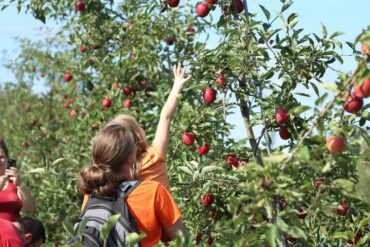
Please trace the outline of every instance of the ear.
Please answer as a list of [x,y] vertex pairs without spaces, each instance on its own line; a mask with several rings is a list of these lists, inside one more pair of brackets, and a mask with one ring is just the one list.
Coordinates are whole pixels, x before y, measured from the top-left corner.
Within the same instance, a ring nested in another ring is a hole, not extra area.
[[30,244],[32,241],[33,236],[32,233],[26,233],[24,236],[25,241],[25,245]]

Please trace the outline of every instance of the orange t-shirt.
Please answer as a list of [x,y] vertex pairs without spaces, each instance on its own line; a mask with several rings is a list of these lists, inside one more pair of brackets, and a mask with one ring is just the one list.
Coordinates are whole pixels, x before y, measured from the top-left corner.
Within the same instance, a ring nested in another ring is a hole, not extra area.
[[[161,240],[162,234],[162,229],[166,229],[173,225],[181,216],[180,211],[172,197],[162,184],[155,181],[145,180],[138,185],[128,196],[126,200],[130,213],[135,219],[138,232],[145,232],[146,236],[140,243],[142,247],[150,247],[155,245]],[[85,194],[82,210],[85,206],[88,198]]]
[[170,190],[169,182],[168,178],[168,174],[165,155],[155,146],[149,146],[146,153],[141,157],[140,162],[140,169],[138,177],[139,180],[151,180],[156,181],[160,183],[166,187],[169,192]]

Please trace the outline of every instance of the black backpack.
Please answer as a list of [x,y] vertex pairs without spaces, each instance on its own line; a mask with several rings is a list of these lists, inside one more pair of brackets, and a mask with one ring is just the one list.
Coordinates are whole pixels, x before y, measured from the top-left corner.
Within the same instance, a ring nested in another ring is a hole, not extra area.
[[[140,181],[126,181],[121,183],[116,191],[114,196],[109,197],[105,197],[92,194],[90,195],[85,207],[80,215],[79,220],[74,227],[76,232],[84,218],[88,218],[85,228],[81,236],[74,236],[69,242],[69,244],[81,243],[85,246],[92,247],[103,247],[104,241],[100,239],[100,232],[104,224],[108,221],[110,217],[116,214],[121,214],[120,219],[110,231],[107,240],[107,246],[113,247],[126,245],[126,236],[130,233],[136,232],[136,224],[135,220],[130,213],[126,204],[125,198],[140,184]],[[134,246],[140,246],[139,243]]]

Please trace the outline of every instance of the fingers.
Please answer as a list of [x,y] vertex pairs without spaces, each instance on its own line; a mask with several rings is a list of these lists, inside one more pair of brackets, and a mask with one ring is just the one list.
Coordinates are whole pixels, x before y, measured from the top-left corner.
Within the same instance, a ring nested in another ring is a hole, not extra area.
[[181,77],[183,78],[187,68],[187,66],[185,66],[181,71]]
[[190,76],[186,77],[184,80],[185,82],[189,81],[192,77]]
[[176,76],[176,65],[173,65],[172,69],[173,71],[174,76]]
[[181,73],[181,64],[179,61],[177,69],[177,74],[180,75]]

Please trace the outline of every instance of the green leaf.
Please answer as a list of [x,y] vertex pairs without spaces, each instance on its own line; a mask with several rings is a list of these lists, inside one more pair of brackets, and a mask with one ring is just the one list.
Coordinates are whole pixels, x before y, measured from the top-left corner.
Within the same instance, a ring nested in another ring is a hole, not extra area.
[[300,150],[299,152],[299,156],[301,160],[305,161],[309,161],[310,159],[310,155],[309,150],[307,146],[303,146]]
[[320,83],[321,86],[325,89],[332,92],[336,93],[338,92],[338,88],[337,84],[331,83]]
[[293,112],[293,113],[298,115],[298,114],[302,113],[311,109],[311,107],[305,105],[301,105],[296,107],[295,107],[292,112]]
[[355,187],[354,188],[354,183],[349,180],[345,179],[337,179],[333,181],[332,181],[331,185],[336,188],[344,190],[348,192],[352,192],[353,191]]
[[89,221],[89,217],[84,217],[86,218],[83,218],[79,225],[78,229],[77,230],[77,235],[80,236],[82,235],[85,229],[87,222]]
[[290,1],[286,3],[282,6],[281,12],[283,12],[289,8],[293,3],[294,2]]
[[346,239],[347,237],[347,232],[336,232],[333,237],[335,239],[337,238],[344,239],[342,238]]
[[207,174],[209,174],[216,171],[221,171],[225,170],[221,167],[217,166],[205,166],[207,167],[203,167],[201,170],[201,173],[202,175]]
[[189,169],[189,168],[185,166],[182,166],[178,167],[178,169],[183,171],[188,174],[192,176],[194,172]]
[[359,224],[358,225],[358,229],[361,230],[366,226],[370,224],[370,217],[368,217],[366,218],[361,220]]
[[322,105],[328,96],[328,93],[325,93],[315,101],[315,105],[319,106]]
[[321,23],[323,38],[324,39],[326,39],[327,35],[327,30],[324,24],[322,23]]
[[139,234],[135,232],[128,234],[126,238],[126,240],[129,245],[129,246],[133,246],[141,240],[145,238],[146,236],[147,235],[143,232],[142,232]]
[[75,232],[74,229],[73,225],[69,222],[64,222],[63,225],[63,227],[68,234],[70,235],[74,235]]
[[271,19],[270,18],[270,13],[264,6],[260,5],[259,6],[262,10],[263,11],[265,16],[266,16],[267,20]]
[[268,238],[269,245],[272,247],[276,247],[277,246],[276,244],[276,240],[278,236],[278,231],[275,225],[269,225]]
[[369,145],[370,147],[370,137],[367,131],[361,128],[360,129],[361,135],[364,139],[368,146]]
[[345,34],[344,32],[334,32],[330,37],[330,39],[332,39],[338,36]]
[[297,23],[298,21],[298,15],[296,13],[292,13],[288,18],[287,21],[289,26],[293,28]]
[[100,236],[102,240],[106,241],[106,240],[108,237],[110,231],[115,225],[119,220],[121,218],[121,214],[118,214],[111,216],[107,222],[103,225],[101,230],[100,232]]

